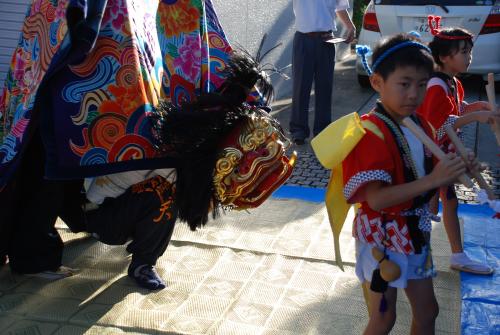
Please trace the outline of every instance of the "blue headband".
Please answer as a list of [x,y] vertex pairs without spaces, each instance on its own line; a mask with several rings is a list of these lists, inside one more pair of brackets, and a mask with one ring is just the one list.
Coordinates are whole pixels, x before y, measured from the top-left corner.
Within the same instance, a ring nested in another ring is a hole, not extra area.
[[371,76],[375,70],[385,58],[387,58],[389,55],[398,50],[405,47],[417,47],[418,49],[422,49],[427,51],[431,54],[431,50],[425,45],[421,43],[413,41],[405,41],[394,46],[385,51],[382,55],[379,56],[375,63],[372,64],[372,68],[369,67],[366,57],[371,54],[371,50],[369,46],[365,45],[356,45],[355,49],[357,54],[361,57],[361,60],[366,72]]

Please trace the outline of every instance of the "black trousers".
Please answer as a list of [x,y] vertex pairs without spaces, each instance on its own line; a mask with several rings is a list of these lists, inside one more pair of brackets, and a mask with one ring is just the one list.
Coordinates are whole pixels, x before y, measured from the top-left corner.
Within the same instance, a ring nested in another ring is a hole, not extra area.
[[332,100],[335,62],[335,47],[333,44],[324,42],[321,36],[312,36],[296,31],[293,42],[292,63],[293,85],[292,110],[289,127],[293,139],[305,139],[310,136],[309,119],[309,103],[313,81],[315,89],[315,100],[313,133],[314,137],[318,134],[331,123],[332,113]]
[[63,248],[63,243],[54,225],[58,216],[63,216],[65,212],[80,205],[82,181],[55,181],[43,179],[44,172],[45,154],[39,134],[35,134],[23,155],[22,160],[15,174],[8,184],[0,193],[0,256],[8,255],[11,270],[21,273],[34,273],[47,270],[55,270],[61,265]]
[[[132,239],[131,243],[127,246],[127,250],[132,254],[132,264],[146,264],[155,265],[157,260],[165,251],[171,239],[177,217],[177,209],[175,201],[175,187],[163,177],[157,176],[134,185],[123,194],[116,198],[106,198],[99,208],[85,213],[84,225],[83,230],[97,234],[100,241],[110,245],[121,245]],[[82,230],[74,225],[82,223],[66,221],[71,230]]]

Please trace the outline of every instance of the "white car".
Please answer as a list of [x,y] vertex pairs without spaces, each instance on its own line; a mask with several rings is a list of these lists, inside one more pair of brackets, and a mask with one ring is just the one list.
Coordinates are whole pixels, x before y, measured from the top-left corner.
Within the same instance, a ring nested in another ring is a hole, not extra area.
[[[494,79],[498,80],[500,73],[500,0],[438,0],[434,1],[416,0],[371,0],[364,14],[363,23],[357,44],[369,45],[372,49],[381,38],[387,36],[402,32],[418,31],[424,43],[430,42],[433,37],[428,26],[427,15],[441,16],[441,27],[461,27],[470,31],[474,36],[473,60],[467,73],[485,75],[491,72],[496,74]],[[369,85],[368,77],[358,57],[356,68],[360,85],[365,87]],[[371,60],[367,61],[371,64]]]

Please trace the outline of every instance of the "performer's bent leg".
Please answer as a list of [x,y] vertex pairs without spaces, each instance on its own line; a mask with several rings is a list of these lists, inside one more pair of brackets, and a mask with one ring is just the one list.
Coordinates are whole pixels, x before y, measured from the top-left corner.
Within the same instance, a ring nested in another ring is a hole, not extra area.
[[96,234],[101,242],[114,245],[123,244],[131,237],[132,241],[126,249],[132,253],[132,261],[129,267],[128,274],[137,281],[140,286],[150,289],[162,289],[166,285],[153,268],[157,260],[165,251],[170,241],[177,215],[177,209],[174,202],[173,185],[161,177],[156,177],[132,186],[126,193],[115,199],[108,199],[96,210],[87,212],[87,231]]
[[82,192],[83,188],[83,180],[73,180],[75,181],[70,181],[65,184],[63,204],[62,208],[59,214],[59,216],[73,233],[77,233],[87,231],[83,206],[87,201],[84,193]]
[[9,263],[12,270],[21,273],[34,273],[46,271],[57,271],[61,264],[63,247],[63,243],[54,225],[63,203],[65,182],[45,180],[43,174],[45,155],[41,140],[38,134],[36,133],[25,153],[18,172],[13,181],[15,185],[15,203],[16,212],[8,251]]
[[9,182],[4,189],[0,191],[0,266],[5,265],[7,261],[7,256],[13,228],[14,227],[16,199],[16,194],[13,182]]
[[142,221],[137,221],[135,227],[133,241],[128,245],[127,250],[133,254],[132,260],[127,273],[141,286],[150,289],[161,289],[165,287],[165,283],[156,272],[154,266],[157,260],[165,251],[171,239],[177,215],[177,209],[174,201],[175,197],[173,185],[161,177],[156,177],[141,183],[133,186],[131,192],[137,196],[141,196],[143,201],[157,205],[149,211]]
[[[135,204],[131,204],[129,191],[117,198],[106,198],[104,202],[100,205],[98,209],[88,211],[84,214],[84,218],[87,232],[91,233],[102,242],[109,245],[123,245],[131,238],[133,231],[134,221],[137,215],[133,215],[137,209]],[[75,226],[72,222],[69,226]],[[130,205],[134,206],[131,209]]]
[[56,271],[61,265],[62,260],[63,244],[61,237],[54,226],[58,215],[59,203],[62,203],[63,191],[63,187],[62,182],[44,180],[32,190],[32,196],[26,198],[27,201],[26,205],[19,214],[14,228],[8,253],[9,259],[9,264],[12,270],[21,273],[36,273],[46,271]]

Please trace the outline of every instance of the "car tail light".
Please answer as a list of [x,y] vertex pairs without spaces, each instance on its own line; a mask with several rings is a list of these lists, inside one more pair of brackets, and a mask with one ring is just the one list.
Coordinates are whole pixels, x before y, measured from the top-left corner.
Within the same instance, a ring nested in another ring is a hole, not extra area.
[[380,32],[380,30],[374,6],[371,2],[367,7],[363,18],[363,27],[364,29],[369,31]]
[[500,3],[498,0],[492,8],[479,34],[482,35],[487,34],[496,33],[500,32]]

